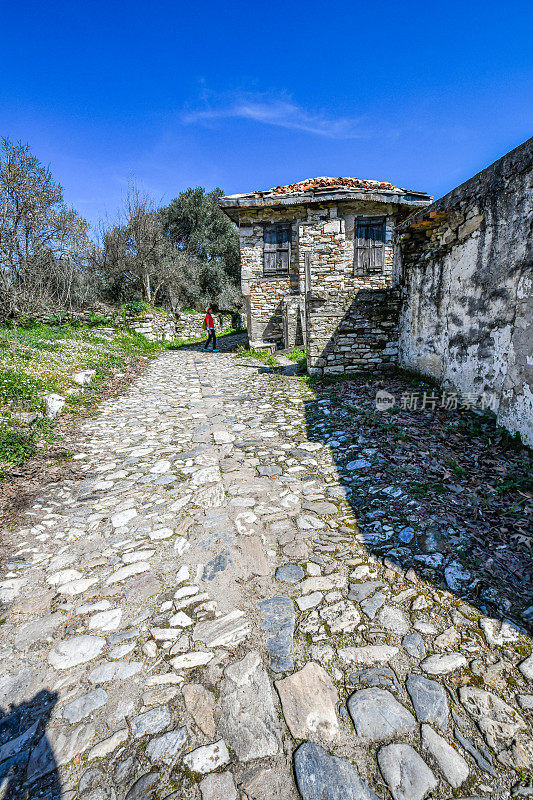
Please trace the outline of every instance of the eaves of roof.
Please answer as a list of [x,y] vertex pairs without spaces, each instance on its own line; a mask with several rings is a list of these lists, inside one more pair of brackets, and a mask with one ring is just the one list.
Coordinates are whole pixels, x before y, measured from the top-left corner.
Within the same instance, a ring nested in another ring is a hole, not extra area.
[[390,203],[410,207],[414,209],[427,206],[432,200],[431,196],[423,192],[398,189],[386,189],[374,190],[345,187],[333,189],[313,189],[302,192],[294,192],[282,194],[252,192],[244,194],[223,196],[219,200],[219,206],[233,219],[238,218],[240,210],[275,208],[302,205],[315,205],[320,203],[356,201]]

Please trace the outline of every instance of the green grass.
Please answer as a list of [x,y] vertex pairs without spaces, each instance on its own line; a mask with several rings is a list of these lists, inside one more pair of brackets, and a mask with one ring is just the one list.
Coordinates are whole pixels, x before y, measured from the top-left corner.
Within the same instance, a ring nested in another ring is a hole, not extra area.
[[[18,466],[39,450],[45,448],[54,439],[54,424],[43,415],[45,394],[55,392],[64,395],[70,412],[96,408],[107,380],[113,371],[122,370],[125,365],[142,357],[151,357],[169,346],[167,342],[150,341],[140,334],[129,331],[117,331],[111,336],[99,330],[99,325],[92,320],[86,325],[36,323],[28,321],[12,326],[0,327],[0,477],[5,476],[10,466]],[[92,383],[82,389],[72,380],[72,373],[92,368],[97,373]],[[38,413],[38,419],[29,426],[22,413]]]
[[[42,410],[44,405],[42,397],[42,393],[48,388],[53,390],[54,386],[47,385],[45,381],[27,374],[22,368],[5,367],[0,369],[0,405],[9,405],[13,409]],[[25,361],[29,360],[26,356]]]
[[[0,429],[0,463],[5,462],[15,466],[22,464],[25,460],[36,452],[35,435],[31,432],[18,431],[12,428],[6,426]],[[3,471],[0,465],[0,477],[3,477]]]
[[240,346],[236,352],[235,357],[240,358],[249,358],[260,361],[269,366],[278,366],[278,363],[274,356],[266,351],[262,350],[256,350]]
[[[102,396],[102,391],[113,372],[119,371],[143,358],[150,358],[165,350],[176,349],[205,341],[205,335],[185,340],[165,341],[150,341],[141,334],[131,330],[119,330],[112,334],[99,330],[101,320],[96,317],[86,325],[68,323],[64,324],[40,323],[28,321],[12,326],[0,326],[0,478],[8,475],[9,467],[18,466],[37,452],[47,447],[54,438],[54,423],[43,415],[45,394],[55,392],[61,394],[66,398],[66,407],[71,413],[96,412]],[[95,379],[89,384],[80,388],[72,379],[72,373],[89,369],[95,370]],[[29,426],[25,421],[20,412],[37,413],[40,417]],[[217,335],[222,338],[240,332],[229,326]]]
[[296,347],[289,353],[287,353],[287,357],[291,360],[297,363],[299,371],[303,373],[307,370],[307,358],[305,349],[301,349]]
[[459,465],[456,459],[452,457],[445,460],[446,465],[458,476],[461,477],[467,474],[467,470]]

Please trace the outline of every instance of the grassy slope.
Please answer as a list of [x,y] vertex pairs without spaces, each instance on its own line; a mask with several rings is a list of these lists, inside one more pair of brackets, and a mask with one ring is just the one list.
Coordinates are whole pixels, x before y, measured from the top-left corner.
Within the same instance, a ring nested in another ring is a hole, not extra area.
[[[71,410],[81,409],[94,404],[109,375],[142,356],[150,356],[165,348],[165,343],[147,341],[144,337],[134,333],[115,332],[97,327],[37,324],[26,328],[0,328],[0,478],[10,465],[18,465],[53,438],[54,423],[44,416],[44,396],[49,393],[58,393],[66,397],[66,406]],[[72,379],[72,373],[89,369],[96,370],[95,380],[87,387],[79,387]],[[32,425],[28,424],[27,414],[38,414]]]
[[[152,342],[132,331],[122,331],[87,325],[35,324],[16,328],[0,327],[0,478],[14,465],[19,465],[40,449],[44,449],[53,438],[54,422],[44,415],[46,393],[57,393],[66,397],[66,409],[73,412],[93,407],[100,401],[108,379],[126,366],[167,349],[175,349],[201,341],[206,337],[166,342]],[[91,384],[81,388],[72,379],[73,372],[93,369],[97,373]],[[27,414],[38,416],[29,425]],[[232,329],[226,329],[220,335],[235,333]]]

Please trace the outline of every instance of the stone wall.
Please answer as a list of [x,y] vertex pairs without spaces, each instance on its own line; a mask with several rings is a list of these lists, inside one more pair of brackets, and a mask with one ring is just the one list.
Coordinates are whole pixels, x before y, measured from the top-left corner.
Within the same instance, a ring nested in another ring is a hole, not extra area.
[[498,421],[511,431],[518,431],[526,442],[533,446],[533,315],[532,282],[533,244],[531,199],[533,192],[533,143],[531,139],[414,217],[399,229],[400,253],[399,267],[403,301],[400,319],[399,356],[400,365],[437,379],[444,386],[478,400],[484,397],[485,403],[497,413]]
[[[191,314],[177,313],[175,326],[176,330],[176,337],[184,339],[201,337],[206,335],[203,325],[205,318],[205,313]],[[213,314],[215,324],[215,328],[217,333],[232,326],[232,314]]]
[[[392,288],[394,209],[385,204],[360,202],[335,205],[310,211],[308,218],[299,224],[299,273],[302,277],[301,286],[305,295],[306,343],[309,374],[332,374],[388,367],[394,363],[396,352],[398,299]],[[354,276],[354,220],[364,216],[386,216],[385,266],[381,274],[362,276]]]
[[173,317],[163,313],[146,313],[142,315],[133,315],[124,317],[124,326],[141,334],[151,341],[160,340],[171,341],[176,338],[176,325]]
[[338,297],[325,303],[310,300],[308,316],[312,321],[308,326],[308,371],[310,375],[337,374],[374,370],[394,369],[397,357],[399,293],[392,288],[380,289],[362,289],[346,298]]
[[[392,233],[398,215],[408,213],[395,204],[359,201],[340,203],[326,203],[316,206],[293,206],[289,208],[248,210],[241,213],[240,224],[242,292],[245,298],[249,339],[253,347],[267,341],[286,347],[306,344],[310,374],[334,373],[391,366],[396,355],[396,335],[397,295],[386,291],[392,284],[393,256]],[[354,219],[364,216],[381,216],[386,218],[385,266],[380,275],[354,276]],[[264,277],[263,272],[264,225],[279,222],[291,222],[292,239],[289,275],[286,279]],[[363,319],[365,313],[369,314],[367,321]]]
[[[239,232],[241,253],[241,287],[247,310],[247,320],[248,334],[251,346],[267,341],[284,344],[284,328],[283,299],[288,295],[295,295],[299,294],[298,273],[298,229],[294,216],[303,213],[303,209],[285,210],[251,211],[241,215]],[[292,240],[289,273],[287,278],[264,277],[263,269],[264,224],[289,220],[292,224]]]

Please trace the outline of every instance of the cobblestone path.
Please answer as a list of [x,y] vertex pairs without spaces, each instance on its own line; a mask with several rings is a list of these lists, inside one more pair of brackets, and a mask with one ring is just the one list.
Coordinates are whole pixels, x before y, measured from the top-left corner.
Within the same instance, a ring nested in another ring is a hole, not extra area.
[[83,425],[76,455],[84,479],[46,487],[27,515],[25,527],[5,534],[12,555],[0,583],[3,604],[0,694],[0,780],[4,798],[110,800],[162,798],[206,800],[343,800],[449,798],[505,798],[531,795],[533,664],[530,640],[514,625],[481,616],[477,609],[388,562],[382,563],[366,549],[328,445],[306,438],[305,403],[312,393],[298,378],[272,374],[230,355],[179,351],[158,357],[123,397],[107,400],[98,416]]

